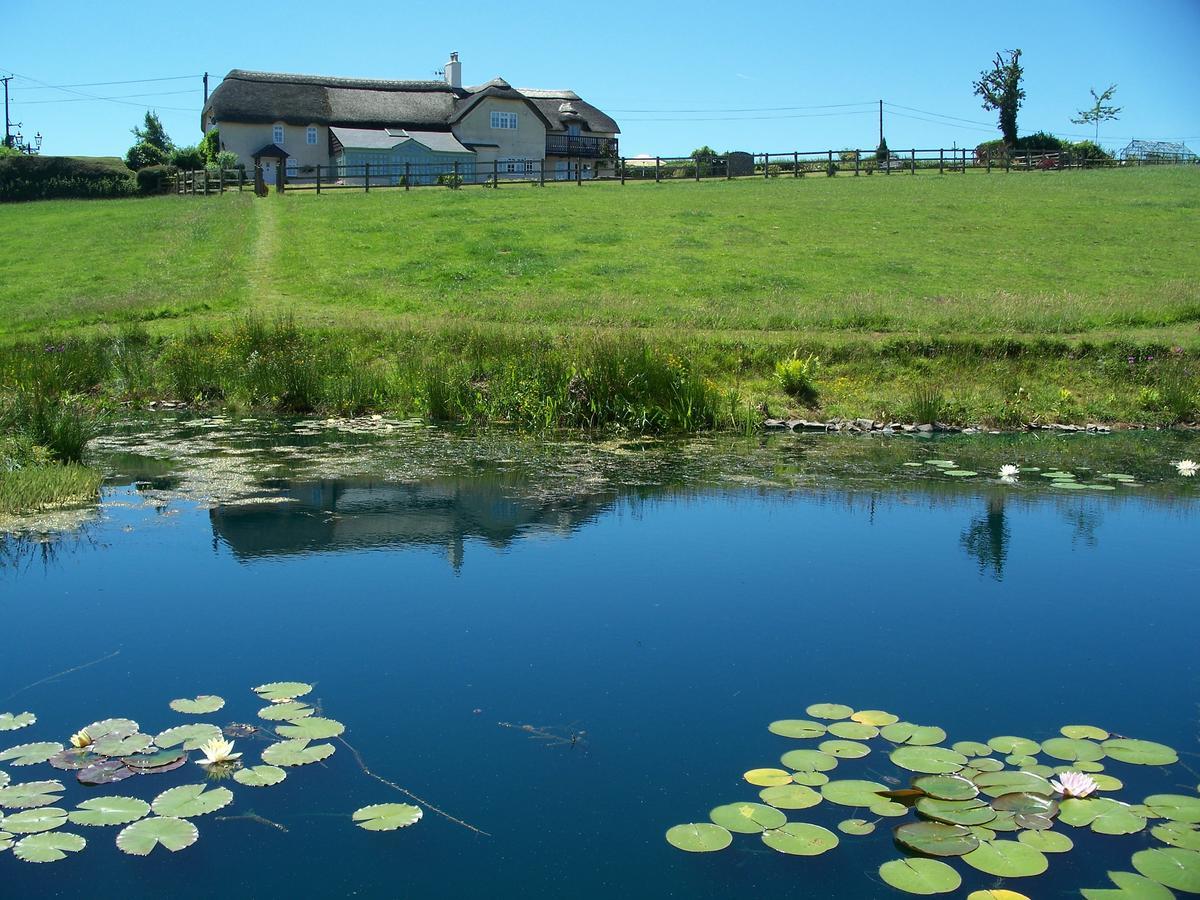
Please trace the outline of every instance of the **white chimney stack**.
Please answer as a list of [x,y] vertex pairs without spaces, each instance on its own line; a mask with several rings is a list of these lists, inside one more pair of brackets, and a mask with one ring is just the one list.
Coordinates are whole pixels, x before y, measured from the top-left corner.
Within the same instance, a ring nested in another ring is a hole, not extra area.
[[462,87],[461,66],[457,52],[451,52],[449,61],[445,64],[444,73],[446,83],[451,87],[458,88]]

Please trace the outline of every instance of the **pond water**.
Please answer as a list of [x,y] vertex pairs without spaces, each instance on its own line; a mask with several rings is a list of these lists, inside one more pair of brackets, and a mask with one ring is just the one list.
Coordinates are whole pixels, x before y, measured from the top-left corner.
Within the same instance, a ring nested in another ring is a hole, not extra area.
[[[28,865],[0,851],[0,893],[14,897],[570,897],[903,896],[879,880],[878,865],[902,855],[888,836],[895,818],[817,858],[785,855],[742,833],[721,853],[681,853],[663,838],[674,824],[705,821],[715,805],[759,799],[742,774],[816,742],[780,737],[766,727],[823,700],[891,712],[910,722],[942,726],[949,743],[1011,734],[1043,740],[1081,722],[1177,748],[1181,763],[1164,768],[1103,761],[1132,804],[1155,792],[1196,793],[1200,723],[1199,480],[1179,477],[1169,461],[1200,454],[1197,440],[1181,435],[911,438],[783,436],[755,441],[623,442],[530,441],[506,434],[432,430],[409,423],[270,423],[179,419],[124,423],[96,444],[111,477],[101,506],[59,535],[9,535],[0,546],[0,712],[36,712],[36,724],[0,734],[0,747],[66,738],[95,719],[127,715],[151,735],[184,722],[259,723],[255,685],[289,679],[315,685],[307,699],[347,727],[328,760],[288,770],[284,783],[260,789],[222,780],[235,794],[230,806],[194,820],[200,840],[182,852],[129,857],[114,846],[119,827],[65,827],[89,840],[86,849],[52,865]],[[1001,885],[1041,898],[1101,886],[1140,849],[1162,846],[1148,831],[1117,837],[1056,824],[1076,842],[1039,877],[999,880],[951,858],[967,891]],[[1,763],[13,783],[60,777],[67,786],[60,808],[109,793],[151,800],[167,787],[204,781],[199,765],[88,790],[66,772]],[[373,772],[487,834],[482,835],[433,812],[403,831],[372,833],[353,826],[349,814],[366,805],[410,800],[364,772],[350,747]],[[830,777],[877,780],[902,774],[886,758],[893,745],[874,737],[864,758],[842,759]],[[831,828],[860,811],[826,802],[787,816]],[[177,714],[168,700],[220,694],[225,708],[203,717]],[[236,740],[251,765],[270,743],[260,734]],[[1024,468],[1014,485],[992,474],[1009,461]],[[1074,488],[1044,473],[1071,470]]]

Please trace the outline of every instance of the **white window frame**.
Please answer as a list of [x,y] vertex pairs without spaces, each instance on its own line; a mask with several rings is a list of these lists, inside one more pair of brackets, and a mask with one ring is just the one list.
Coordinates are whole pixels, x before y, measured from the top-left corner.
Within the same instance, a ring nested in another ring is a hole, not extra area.
[[281,124],[273,125],[272,139],[274,144],[282,147],[284,142],[284,126]]
[[308,126],[306,132],[306,143],[309,145],[317,145],[319,137],[317,126]]
[[490,124],[492,129],[515,130],[518,128],[518,114],[514,112],[496,110],[492,110],[490,114]]

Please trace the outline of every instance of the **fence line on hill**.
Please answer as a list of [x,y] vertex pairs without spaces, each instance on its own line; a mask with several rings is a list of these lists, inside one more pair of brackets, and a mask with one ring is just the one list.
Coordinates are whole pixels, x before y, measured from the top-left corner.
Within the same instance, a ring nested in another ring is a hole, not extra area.
[[915,149],[890,152],[885,158],[872,150],[791,151],[779,153],[731,153],[706,157],[650,157],[601,159],[599,171],[581,160],[548,168],[545,160],[375,164],[255,167],[251,173],[244,169],[182,171],[162,177],[162,192],[206,196],[232,190],[310,191],[396,189],[436,186],[457,189],[469,184],[497,188],[505,184],[587,183],[592,182],[664,181],[761,178],[851,175],[915,175],[924,173],[1017,172],[1140,167],[1146,165],[1195,165],[1196,158],[1165,156],[1142,160],[1121,160],[1060,152],[1013,151],[987,152],[966,148]]

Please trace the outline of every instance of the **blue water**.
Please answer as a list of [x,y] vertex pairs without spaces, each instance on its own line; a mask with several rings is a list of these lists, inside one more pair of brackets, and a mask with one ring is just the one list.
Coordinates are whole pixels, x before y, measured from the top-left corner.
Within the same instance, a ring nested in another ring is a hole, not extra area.
[[[32,866],[0,852],[0,895],[17,897],[558,897],[902,896],[874,876],[879,863],[901,855],[887,836],[892,820],[816,859],[781,856],[746,834],[720,854],[682,854],[662,838],[672,824],[703,820],[717,804],[758,798],[740,775],[803,743],[772,735],[765,726],[821,700],[889,710],[913,722],[942,725],[952,741],[1012,734],[1045,740],[1065,724],[1086,723],[1175,746],[1197,768],[1200,660],[1197,652],[1200,498],[1193,486],[1167,477],[1136,492],[1051,491],[1028,475],[1012,490],[983,478],[946,488],[893,467],[895,486],[843,476],[801,488],[636,481],[532,500],[526,479],[487,472],[398,483],[374,478],[286,479],[269,485],[292,502],[212,506],[180,498],[141,503],[147,485],[110,487],[103,515],[79,533],[44,545],[8,539],[0,568],[0,711],[36,711],[36,725],[0,735],[0,746],[65,738],[90,720],[127,715],[152,734],[186,719],[167,708],[170,699],[215,692],[228,700],[223,711],[186,720],[256,722],[253,685],[276,680],[312,681],[324,714],[340,720],[370,769],[489,834],[483,837],[427,810],[421,823],[401,831],[374,835],[352,826],[348,815],[361,806],[407,799],[364,774],[343,744],[326,763],[290,769],[284,784],[262,790],[236,785],[231,807],[195,820],[201,839],[186,851],[133,858],[115,850],[116,828],[67,827],[90,841],[85,851],[53,865]],[[1155,841],[1148,834],[1105,838],[1060,825],[1077,842],[1074,852],[1052,856],[1049,874],[1004,885],[1040,898],[1076,896]],[[1195,789],[1195,774],[1113,764],[1132,803],[1153,791]],[[821,448],[778,443],[754,451],[758,469],[820,471]],[[130,780],[100,791],[150,799],[166,787],[200,780],[198,766]],[[868,758],[842,761],[832,777],[877,779],[895,772],[877,738]],[[65,773],[0,764],[16,782],[66,776],[65,809],[91,795]],[[824,802],[788,817],[832,827],[853,811]],[[965,879],[959,895],[1000,882],[952,860]],[[217,819],[252,812],[286,827],[284,832],[248,819]],[[253,764],[266,742],[238,740]],[[529,724],[563,739],[540,741],[518,726]]]

